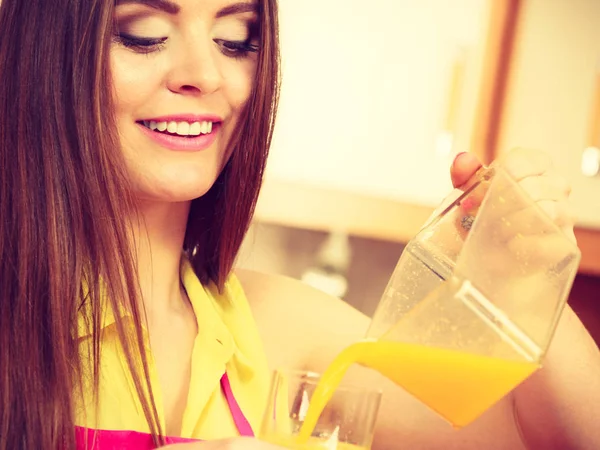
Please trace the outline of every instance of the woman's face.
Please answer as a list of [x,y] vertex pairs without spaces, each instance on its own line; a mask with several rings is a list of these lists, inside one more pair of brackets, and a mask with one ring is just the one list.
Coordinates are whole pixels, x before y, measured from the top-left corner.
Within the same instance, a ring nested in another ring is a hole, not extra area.
[[111,67],[115,96],[117,128],[136,196],[139,200],[168,202],[187,201],[203,195],[212,186],[228,158],[227,144],[240,119],[241,112],[250,95],[255,76],[258,48],[256,3],[252,0],[116,0],[114,41],[111,45]]

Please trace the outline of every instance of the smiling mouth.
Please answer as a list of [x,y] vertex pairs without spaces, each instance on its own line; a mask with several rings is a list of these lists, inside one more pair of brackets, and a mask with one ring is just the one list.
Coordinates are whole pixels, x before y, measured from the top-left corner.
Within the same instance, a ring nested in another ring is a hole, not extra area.
[[139,121],[138,123],[155,132],[167,135],[192,138],[212,133],[213,127],[217,126],[220,122],[205,121],[199,122],[188,122],[184,121],[180,122],[172,121],[164,121],[160,122],[154,121]]

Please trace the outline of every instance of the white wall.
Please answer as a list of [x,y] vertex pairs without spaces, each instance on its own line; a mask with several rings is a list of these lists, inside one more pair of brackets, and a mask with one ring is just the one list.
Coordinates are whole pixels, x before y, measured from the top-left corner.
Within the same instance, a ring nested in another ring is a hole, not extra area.
[[574,211],[581,225],[600,229],[600,177],[588,178],[583,175],[581,169],[581,159],[584,149],[590,144],[589,137],[597,79],[600,75],[600,0],[527,0],[524,4],[509,86],[502,127],[500,150],[505,151],[516,146],[535,148],[547,151],[551,154],[559,171],[568,178],[573,185],[572,199]]
[[267,176],[377,195],[401,200],[435,205],[450,189],[448,170],[451,155],[436,153],[436,141],[443,129],[453,65],[459,49],[463,48],[466,65],[457,117],[454,152],[467,150],[471,133],[487,24],[487,0],[289,0],[280,0],[280,14],[283,63],[283,87],[279,114]]

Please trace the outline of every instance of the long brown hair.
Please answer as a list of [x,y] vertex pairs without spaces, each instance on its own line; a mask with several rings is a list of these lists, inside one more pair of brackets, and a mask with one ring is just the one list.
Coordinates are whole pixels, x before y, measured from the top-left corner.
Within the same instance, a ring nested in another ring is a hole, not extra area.
[[[130,309],[137,325],[135,336],[129,336],[117,316],[117,329],[156,445],[162,443],[157,411],[153,399],[142,335],[136,264],[129,243],[130,224],[125,219],[135,211],[115,130],[108,57],[113,25],[113,1],[93,0],[0,0],[0,147],[0,449],[74,449],[74,395],[88,363],[93,369],[93,383],[97,387],[99,378],[101,293],[114,310]],[[278,92],[277,0],[261,0],[260,28],[261,46],[256,81],[236,136],[232,139],[233,153],[216,183],[206,195],[193,202],[184,246],[200,279],[222,285],[233,264],[253,212],[272,135]],[[91,312],[85,315],[92,333],[90,362],[81,357],[77,326],[82,310]]]
[[204,283],[215,282],[218,286],[222,286],[233,265],[234,261],[248,228],[255,207],[263,177],[268,151],[271,142],[279,95],[279,56],[277,0],[263,0],[261,3],[259,33],[261,45],[261,54],[258,64],[255,85],[242,116],[241,124],[230,142],[233,152],[228,162],[216,182],[206,195],[193,201],[189,217],[184,247],[196,272]]

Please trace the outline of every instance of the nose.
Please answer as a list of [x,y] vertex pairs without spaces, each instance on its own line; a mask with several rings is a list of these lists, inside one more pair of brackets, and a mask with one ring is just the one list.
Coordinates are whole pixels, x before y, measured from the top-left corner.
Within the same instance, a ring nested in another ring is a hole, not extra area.
[[168,89],[175,93],[190,95],[206,95],[216,91],[221,87],[222,77],[215,55],[213,42],[207,38],[203,39],[195,37],[180,41],[180,45],[178,51],[174,52],[171,69],[168,74],[167,85]]

